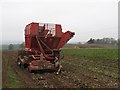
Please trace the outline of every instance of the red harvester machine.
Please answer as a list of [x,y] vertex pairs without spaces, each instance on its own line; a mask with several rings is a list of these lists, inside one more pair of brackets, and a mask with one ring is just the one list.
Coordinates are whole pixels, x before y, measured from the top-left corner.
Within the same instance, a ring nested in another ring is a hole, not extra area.
[[25,27],[25,46],[24,50],[18,52],[18,58],[16,62],[21,67],[28,68],[28,69],[30,72],[34,70],[49,69],[53,69],[57,70],[57,75],[60,71],[62,66],[61,65],[60,59],[64,57],[62,56],[60,48],[65,44],[73,37],[74,33],[74,32],[67,31],[66,33],[62,32],[62,28],[60,24],[56,24],[40,23],[35,23],[33,22],[29,24]]

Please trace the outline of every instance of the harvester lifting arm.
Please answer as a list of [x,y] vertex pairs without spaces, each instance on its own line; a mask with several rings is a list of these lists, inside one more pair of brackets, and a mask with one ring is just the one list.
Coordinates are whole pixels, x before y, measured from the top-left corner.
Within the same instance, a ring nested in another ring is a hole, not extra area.
[[36,35],[36,39],[39,46],[40,50],[44,56],[44,51],[39,41],[37,36]]
[[54,51],[48,47],[41,39],[39,39],[42,44],[46,47],[52,52]]
[[[48,48],[45,44],[44,41],[43,43],[41,39],[39,42],[39,40],[37,36],[36,35],[37,42],[39,46],[39,48],[44,57],[48,59],[53,59],[53,57],[50,57],[44,53],[44,51],[41,45],[41,44],[42,43]],[[50,48],[49,48],[51,52],[53,52]],[[40,41],[42,42],[40,44]]]

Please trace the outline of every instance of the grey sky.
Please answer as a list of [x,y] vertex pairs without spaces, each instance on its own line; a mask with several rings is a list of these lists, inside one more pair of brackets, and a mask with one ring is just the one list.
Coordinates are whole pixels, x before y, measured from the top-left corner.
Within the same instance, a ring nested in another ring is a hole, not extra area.
[[75,32],[75,36],[68,42],[79,42],[86,41],[90,38],[95,38],[112,37],[116,39],[118,38],[118,0],[5,0],[1,1],[1,8],[0,8],[2,12],[0,12],[2,21],[0,22],[2,27],[2,39],[3,43],[9,42],[10,43],[17,43],[21,41],[24,41],[24,31],[25,25],[26,25],[32,22],[53,23],[57,23],[62,25],[63,29],[63,31],[65,31],[69,30]]

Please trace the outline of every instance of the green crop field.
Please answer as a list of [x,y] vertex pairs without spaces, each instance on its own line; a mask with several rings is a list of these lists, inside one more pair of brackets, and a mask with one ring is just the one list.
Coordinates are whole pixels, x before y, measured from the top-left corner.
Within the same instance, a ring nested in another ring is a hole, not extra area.
[[112,60],[117,61],[118,57],[118,49],[111,49],[99,48],[95,49],[97,48],[90,48],[92,49],[87,48],[85,49],[62,49],[64,53],[65,56],[71,56],[75,57],[88,58],[98,59],[107,60]]

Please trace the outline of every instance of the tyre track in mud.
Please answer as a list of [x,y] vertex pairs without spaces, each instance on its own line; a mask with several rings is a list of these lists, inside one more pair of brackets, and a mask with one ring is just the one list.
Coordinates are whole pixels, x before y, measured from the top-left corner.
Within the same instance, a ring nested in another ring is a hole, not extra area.
[[16,55],[15,57],[14,55],[10,57],[11,60],[12,58],[13,62],[12,61],[9,63],[12,69],[13,69],[17,76],[17,80],[18,79],[20,83],[20,87],[23,88],[36,88],[34,87],[38,88],[37,87],[32,78],[30,73],[25,70],[24,68],[20,68],[16,63],[17,62],[15,62],[17,58],[16,59]]
[[[51,73],[49,74],[50,73],[46,73],[46,75],[45,73],[43,77],[43,75],[39,75],[40,78],[41,76],[44,80],[45,84],[44,86],[47,88],[60,88],[61,87],[62,88],[67,87],[69,86],[65,86],[65,84],[60,81],[62,80],[60,80],[55,76]],[[41,83],[40,81],[41,81],[38,77],[34,77],[37,78],[38,82]]]
[[76,87],[75,84],[76,83],[70,82],[70,80],[63,76],[65,76],[65,75],[61,73],[62,74],[56,75],[56,73],[54,72],[46,72],[41,74],[40,73],[34,74],[33,73],[33,78],[34,78],[38,85],[44,82],[44,85],[43,86],[47,88],[67,88]]
[[[118,64],[117,63],[114,66],[116,66],[116,67],[113,67],[113,66],[108,66],[106,65],[105,67],[104,63],[101,62],[101,63],[100,62],[98,63],[98,62],[96,63],[96,62],[91,63],[90,61],[92,60],[89,60],[89,63],[88,62],[84,62],[82,59],[79,59],[79,58],[73,58],[74,59],[74,61],[70,59],[68,57],[66,59],[67,62],[70,61],[70,63],[69,64],[73,65],[73,66],[78,66],[82,68],[88,68],[91,71],[95,72],[96,73],[113,78],[113,79],[118,79],[117,73],[118,73]],[[111,70],[114,73],[112,76],[111,73],[109,72],[109,74],[106,74],[105,71],[108,71]],[[101,70],[100,71],[97,71],[95,69]],[[114,77],[114,74],[116,74]],[[85,61],[87,60],[85,59]],[[94,69],[94,68],[96,68]],[[108,64],[109,65],[109,64]],[[94,69],[94,70],[93,69]],[[104,72],[103,71],[104,71]]]
[[[89,71],[93,72],[97,74],[107,76],[105,77],[110,77],[112,79],[118,79],[118,77],[112,77],[112,76],[99,71],[96,71],[95,69],[95,71],[91,69],[90,65],[83,66],[79,65],[74,62],[74,65],[73,63],[65,62],[64,63],[74,66],[72,67],[74,67],[86,69]],[[118,69],[117,71],[116,69],[116,75],[117,73]],[[93,68],[98,68],[96,65],[96,67]],[[99,67],[100,68],[101,68],[103,67]],[[102,71],[103,71],[104,70],[102,70]],[[101,69],[100,69],[100,70],[101,70]]]
[[[51,88],[75,88],[73,87],[78,88],[83,88],[87,87],[92,88],[104,87],[105,88],[112,87],[114,87],[112,86],[117,87],[117,85],[114,86],[113,84],[115,84],[113,80],[113,82],[105,81],[108,80],[108,77],[103,76],[107,79],[103,80],[99,78],[103,77],[100,75],[97,76],[96,73],[83,69],[82,69],[75,71],[72,67],[66,65],[65,69],[66,68],[67,69],[63,72],[65,73],[63,73],[58,76],[54,75],[56,74],[49,73],[42,75],[44,76],[38,74],[38,75],[39,76],[34,78],[39,78],[41,76],[46,80],[46,87]],[[84,74],[79,74],[82,72],[83,73],[85,70],[85,73]],[[40,81],[39,79],[38,81]],[[71,71],[70,69],[71,68]]]
[[[2,70],[2,87],[5,87],[6,89],[7,85],[4,85],[4,84],[7,84],[7,79],[9,78],[7,77],[8,72],[6,72],[7,68],[6,66],[5,63],[3,63],[3,61],[2,61],[2,69],[4,69],[4,70]],[[2,57],[2,60],[5,60],[5,57]],[[5,61],[4,61],[5,62]],[[7,63],[6,64],[7,64]]]
[[17,78],[20,82],[21,88],[35,88],[36,87],[37,89],[36,83],[35,85],[33,78],[32,80],[31,74],[27,73],[27,70],[25,70],[21,68],[18,67],[20,66],[14,65],[17,63],[13,64],[13,67],[12,68],[15,72],[18,77]]
[[[76,88],[77,87],[75,83],[74,82],[70,80],[71,79],[67,77],[66,78],[67,74],[63,75],[65,74],[56,75],[55,73],[49,73],[49,72],[44,74],[40,74],[38,73],[37,75],[33,73],[34,74],[28,73],[26,73],[27,70],[22,69],[17,66],[18,65],[14,65],[12,66],[16,66],[18,67],[13,67],[14,71],[15,69],[16,74],[20,73],[24,73],[32,79],[31,81],[27,79],[28,80],[26,80],[22,78],[26,76],[21,77],[21,81],[25,83],[26,84],[27,83],[28,84],[26,81],[34,82],[36,84],[35,87],[44,88],[69,88],[73,87]],[[23,85],[26,87],[30,86],[31,85],[26,86],[28,85]],[[85,87],[82,85],[81,83],[81,87]],[[43,79],[40,79],[41,76]],[[13,58],[15,59],[14,56]]]
[[[20,87],[25,88],[67,88],[76,87],[73,82],[69,82],[69,80],[64,77],[60,75],[56,75],[56,74],[52,72],[53,73],[48,73],[50,72],[39,74],[41,73],[34,74],[36,73],[30,73],[25,69],[21,68],[15,63],[16,57],[15,53],[12,54],[7,56],[8,57],[14,61],[12,62],[10,61],[9,63],[11,67],[14,71],[18,77],[17,78],[20,82],[21,86],[20,84]],[[42,77],[43,79],[40,78]]]
[[[106,68],[113,69],[118,69],[118,65],[117,67],[118,63],[119,62],[114,62],[108,61],[110,62],[99,61],[101,62],[97,61],[97,62],[93,59],[86,59],[74,57],[70,57],[66,56],[65,58],[68,62],[70,59],[70,62],[73,62],[74,61],[78,63],[82,63],[80,62],[84,63],[84,64],[89,62],[89,65],[95,65],[101,67],[105,68],[104,67]],[[73,59],[74,59],[74,60],[73,61]],[[109,63],[109,64],[108,65],[108,63]]]
[[[18,77],[17,78],[20,82],[22,88],[108,88],[108,87],[112,88],[117,87],[116,81],[117,80],[110,77],[100,74],[97,73],[87,69],[87,68],[78,67],[77,65],[75,66],[71,64],[72,65],[64,63],[63,64],[63,68],[64,70],[61,74],[57,75],[56,76],[54,72],[47,72],[43,73],[39,72],[35,73],[29,73],[26,69],[18,68],[20,67],[16,65],[15,60],[17,56],[17,54],[16,52],[12,52],[12,54],[9,52],[11,56],[7,55],[5,56],[9,56],[9,58],[13,59],[13,62],[10,62],[10,64],[12,68],[15,72]],[[76,60],[75,62],[77,62]]]
[[[118,80],[101,74],[99,74],[90,70],[86,68],[81,68],[76,65],[77,66],[75,66],[71,64],[72,65],[67,65],[69,66],[63,65],[66,67],[63,67],[67,70],[65,71],[69,71],[66,73],[73,72],[72,76],[77,78],[76,81],[76,83],[82,82],[82,83],[86,85],[84,86],[87,86],[91,88],[106,87],[104,88],[112,87],[113,89],[113,87],[117,88],[118,86]],[[71,74],[68,74],[69,78],[70,76],[69,75]],[[71,70],[70,67],[70,66],[71,66]],[[80,69],[75,69],[78,68]]]

